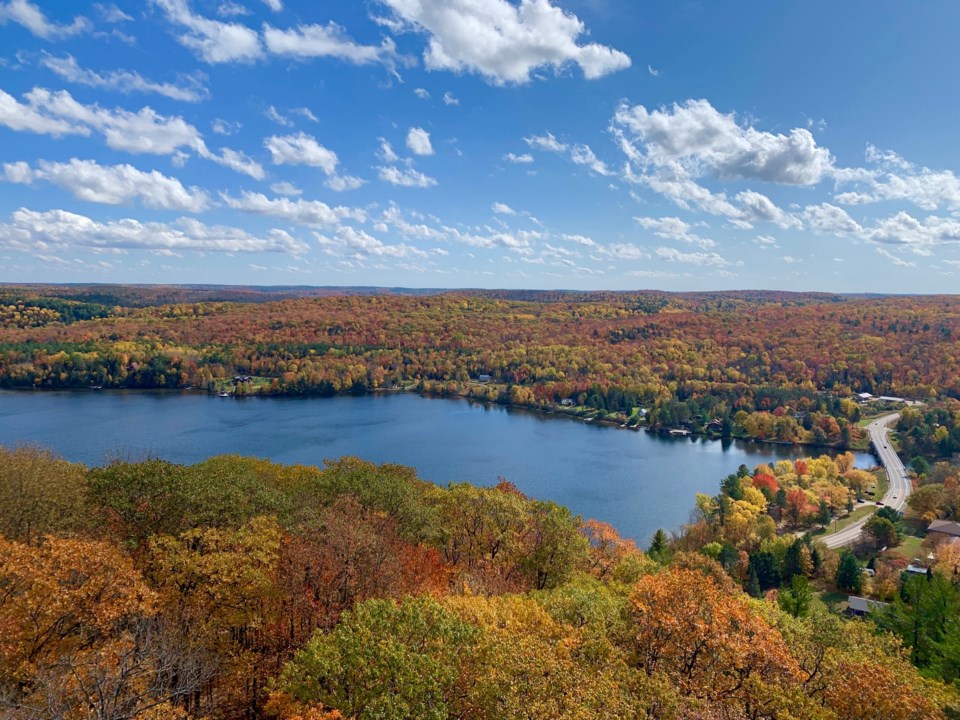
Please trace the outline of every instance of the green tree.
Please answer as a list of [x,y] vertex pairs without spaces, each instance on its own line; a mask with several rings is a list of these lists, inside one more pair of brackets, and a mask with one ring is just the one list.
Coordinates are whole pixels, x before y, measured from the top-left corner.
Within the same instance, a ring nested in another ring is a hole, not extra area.
[[811,601],[813,596],[813,588],[809,581],[803,575],[795,575],[791,579],[789,588],[780,589],[779,604],[782,609],[795,617],[805,617],[809,614]]
[[864,532],[872,538],[877,548],[887,547],[888,548],[894,547],[900,543],[900,536],[896,525],[887,518],[875,514],[867,520],[864,526]]
[[369,600],[344,615],[335,629],[328,633],[316,635],[285,667],[279,681],[282,689],[304,704],[320,703],[359,720],[406,720],[410,718],[441,720],[457,716],[455,704],[461,692],[457,684],[461,667],[467,665],[479,638],[479,631],[431,598],[410,598],[398,604],[388,600]]
[[669,541],[666,532],[661,528],[654,533],[649,549],[649,555],[656,560],[661,561],[665,560]]
[[837,586],[842,590],[853,593],[857,593],[861,592],[862,586],[862,576],[860,567],[855,556],[849,550],[844,550],[841,555],[835,580]]

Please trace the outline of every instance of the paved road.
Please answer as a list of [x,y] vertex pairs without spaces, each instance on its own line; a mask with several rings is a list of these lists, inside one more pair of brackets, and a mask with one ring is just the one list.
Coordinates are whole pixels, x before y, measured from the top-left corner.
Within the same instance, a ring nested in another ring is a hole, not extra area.
[[[880,502],[902,511],[911,490],[911,483],[903,464],[889,442],[890,428],[900,417],[899,413],[882,416],[867,426],[871,441],[887,472],[890,488]],[[818,538],[830,548],[837,548],[854,542],[861,534],[863,526],[871,515],[868,516],[839,532]]]

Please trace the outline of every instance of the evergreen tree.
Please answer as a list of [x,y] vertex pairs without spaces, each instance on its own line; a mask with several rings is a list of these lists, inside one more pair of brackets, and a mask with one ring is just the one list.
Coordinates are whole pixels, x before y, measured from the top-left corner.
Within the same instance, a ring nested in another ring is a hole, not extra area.
[[860,567],[854,555],[849,551],[845,550],[842,554],[838,568],[836,578],[836,585],[841,589],[855,594],[861,592],[862,586],[862,576]]
[[763,593],[761,588],[756,570],[751,562],[748,581],[746,587],[746,591],[751,597],[758,598],[762,597]]

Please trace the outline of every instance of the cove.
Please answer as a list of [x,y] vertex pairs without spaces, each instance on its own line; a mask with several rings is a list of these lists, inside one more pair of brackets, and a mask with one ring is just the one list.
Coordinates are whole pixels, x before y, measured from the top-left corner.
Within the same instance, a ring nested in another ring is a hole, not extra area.
[[[686,437],[669,437],[584,423],[573,419],[457,399],[426,398],[415,394],[380,394],[358,397],[306,398],[273,397],[221,398],[203,393],[132,391],[24,392],[0,391],[0,445],[40,444],[70,460],[98,466],[115,458],[138,460],[153,456],[188,465],[217,454],[240,454],[270,459],[278,463],[322,465],[324,459],[352,454],[377,463],[397,463],[415,467],[420,477],[439,484],[461,481],[490,486],[503,476],[528,495],[564,504],[576,514],[611,523],[622,534],[645,546],[657,528],[676,529],[688,520],[697,492],[716,494],[721,479],[739,467],[822,453],[822,449]],[[876,465],[871,455],[857,454],[859,468]]]

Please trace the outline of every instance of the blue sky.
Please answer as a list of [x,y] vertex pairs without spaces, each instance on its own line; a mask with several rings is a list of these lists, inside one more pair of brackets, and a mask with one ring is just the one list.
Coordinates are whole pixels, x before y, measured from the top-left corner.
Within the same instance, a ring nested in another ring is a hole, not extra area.
[[33,0],[0,0],[0,282],[128,282],[694,290],[748,288],[863,292],[955,292],[960,271],[960,96],[954,90],[960,50],[954,38],[960,15],[957,2],[696,2],[617,0],[373,0],[335,3],[286,0],[147,0],[94,3]]

